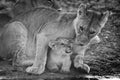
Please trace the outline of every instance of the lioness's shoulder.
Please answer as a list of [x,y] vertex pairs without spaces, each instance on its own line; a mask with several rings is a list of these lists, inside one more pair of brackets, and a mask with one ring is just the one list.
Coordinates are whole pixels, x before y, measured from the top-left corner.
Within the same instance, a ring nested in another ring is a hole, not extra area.
[[33,27],[34,25],[34,30],[33,31],[37,29],[39,28],[37,27],[41,27],[39,26],[46,24],[48,22],[50,22],[57,19],[59,16],[59,11],[56,10],[51,8],[45,7],[38,7],[40,8],[35,8],[33,9],[20,14],[21,15],[16,16],[15,18],[10,21],[12,22],[17,21],[22,22],[25,26],[26,27],[31,29],[29,29],[30,31]]

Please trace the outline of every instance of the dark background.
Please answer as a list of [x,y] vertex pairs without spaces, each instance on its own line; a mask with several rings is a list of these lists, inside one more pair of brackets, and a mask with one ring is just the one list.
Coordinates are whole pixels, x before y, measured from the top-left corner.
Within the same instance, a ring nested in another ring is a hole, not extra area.
[[58,10],[61,8],[65,10],[66,11],[73,11],[77,9],[79,5],[79,4],[84,3],[88,4],[90,9],[91,9],[97,10],[102,12],[108,10],[112,12],[112,14],[109,18],[109,19],[101,33],[99,35],[101,39],[101,42],[98,44],[91,45],[91,48],[87,50],[85,55],[84,62],[88,64],[91,68],[90,74],[99,75],[112,75],[119,74],[120,72],[120,36],[120,0],[0,0],[0,31],[1,33],[2,28],[6,23],[17,15],[26,11],[29,10],[33,9],[37,7],[44,6],[53,8]]

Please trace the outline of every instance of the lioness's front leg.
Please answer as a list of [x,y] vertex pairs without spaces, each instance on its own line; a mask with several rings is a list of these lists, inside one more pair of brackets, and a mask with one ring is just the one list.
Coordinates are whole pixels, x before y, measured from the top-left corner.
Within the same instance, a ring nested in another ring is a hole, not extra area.
[[74,60],[74,66],[75,68],[79,68],[84,69],[88,74],[90,70],[90,67],[86,64],[84,64],[83,59],[84,57],[80,55],[77,55]]
[[27,72],[29,73],[40,74],[44,72],[46,63],[47,55],[48,46],[48,42],[47,37],[44,36],[44,34],[39,34],[35,37],[37,38],[36,45],[36,53],[35,60],[32,66],[27,68],[26,71]]

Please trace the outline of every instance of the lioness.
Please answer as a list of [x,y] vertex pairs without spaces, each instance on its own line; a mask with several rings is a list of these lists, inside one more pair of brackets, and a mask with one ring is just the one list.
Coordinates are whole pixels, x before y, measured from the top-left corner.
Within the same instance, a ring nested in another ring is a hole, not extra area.
[[69,41],[70,40],[63,38],[65,39],[59,38],[53,41],[50,41],[49,44],[50,49],[51,48],[50,52],[48,54],[47,64],[47,68],[51,71],[58,72],[60,69],[60,72],[70,72],[71,62],[71,55],[73,54],[72,47],[69,43],[68,45]]
[[[37,8],[33,10],[29,11],[26,12],[18,16],[14,19],[9,22],[5,27],[1,37],[1,44],[0,46],[2,46],[0,50],[0,56],[3,57],[9,58],[13,57],[13,65],[21,66],[24,65],[29,65],[29,66],[26,70],[26,72],[37,74],[40,74],[44,72],[46,63],[47,57],[48,44],[50,40],[54,40],[59,37],[63,37],[72,38],[76,37],[76,43],[81,45],[82,46],[88,44],[91,39],[97,35],[104,26],[107,20],[108,16],[108,12],[104,14],[99,12],[91,11],[86,9],[86,6],[82,5],[81,5],[76,14],[66,14],[68,13],[60,14],[62,13],[54,9],[41,7],[42,8]],[[79,60],[79,59],[80,58],[76,59]]]

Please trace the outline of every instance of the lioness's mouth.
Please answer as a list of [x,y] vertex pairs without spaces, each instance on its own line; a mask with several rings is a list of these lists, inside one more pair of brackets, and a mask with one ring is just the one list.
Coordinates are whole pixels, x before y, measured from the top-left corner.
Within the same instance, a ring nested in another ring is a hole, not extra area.
[[80,44],[78,45],[83,46],[85,45],[80,43]]
[[5,7],[1,6],[0,9],[1,10],[5,9]]

